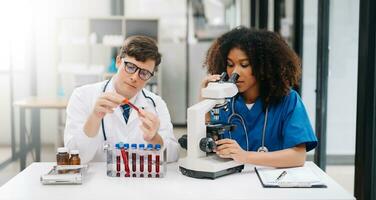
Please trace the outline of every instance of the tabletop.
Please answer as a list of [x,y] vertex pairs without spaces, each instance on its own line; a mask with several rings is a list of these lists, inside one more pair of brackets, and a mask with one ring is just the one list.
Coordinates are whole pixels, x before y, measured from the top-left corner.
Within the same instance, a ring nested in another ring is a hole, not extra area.
[[27,98],[14,102],[14,106],[20,107],[23,108],[48,108],[63,109],[67,107],[68,101],[68,100],[64,98],[54,97],[27,97]]
[[240,173],[230,175],[218,178],[214,180],[202,179],[196,179],[184,176],[179,172],[177,163],[172,163],[167,165],[167,175],[163,178],[140,178],[106,177],[106,163],[90,163],[87,173],[82,185],[42,185],[40,182],[40,176],[47,173],[55,163],[52,162],[48,163],[33,163],[0,188],[0,199],[36,199],[40,200],[49,199],[63,199],[67,200],[80,199],[96,199],[100,200],[113,198],[142,199],[206,199],[284,199],[307,199],[305,200],[318,199],[335,200],[356,199],[346,191],[312,162],[306,162],[305,166],[310,167],[328,187],[326,188],[263,188],[254,170],[254,166],[250,165],[246,165],[244,170]]

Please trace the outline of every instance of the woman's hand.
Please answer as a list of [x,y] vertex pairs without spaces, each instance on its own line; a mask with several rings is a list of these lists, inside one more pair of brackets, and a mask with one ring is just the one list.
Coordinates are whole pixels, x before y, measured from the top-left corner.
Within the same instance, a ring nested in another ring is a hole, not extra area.
[[248,152],[242,149],[236,141],[231,139],[224,139],[216,141],[217,146],[216,150],[216,154],[223,158],[231,158],[235,161],[239,163],[247,163]]
[[[201,83],[201,89],[203,88],[206,88],[209,82],[214,82],[219,80],[220,79],[220,75],[216,74],[212,75],[209,75],[204,78]],[[199,94],[200,100],[204,99],[202,97],[201,91],[200,89],[200,96]],[[207,116],[205,117],[208,119],[211,117]]]
[[201,83],[201,88],[203,88],[207,87],[207,86],[209,82],[214,82],[219,80],[221,75],[217,74],[213,74],[215,75],[209,75],[204,78]]

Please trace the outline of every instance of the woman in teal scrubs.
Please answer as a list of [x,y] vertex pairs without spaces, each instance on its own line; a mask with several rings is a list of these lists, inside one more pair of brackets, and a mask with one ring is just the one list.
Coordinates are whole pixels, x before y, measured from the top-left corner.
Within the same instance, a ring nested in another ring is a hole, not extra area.
[[301,75],[301,70],[299,58],[280,36],[275,33],[267,31],[253,30],[243,27],[238,27],[216,39],[208,51],[205,63],[209,74],[202,82],[202,87],[206,87],[208,82],[219,80],[221,72],[227,72],[230,76],[233,72],[239,74],[239,78],[236,84],[239,91],[238,95],[231,99],[226,107],[220,110],[219,119],[211,123],[231,123],[236,125],[236,129],[223,135],[225,139],[218,140],[216,152],[220,157],[233,159],[237,162],[276,167],[285,167],[302,166],[306,158],[306,153],[317,146],[317,139],[314,133],[305,108],[299,94],[292,89],[297,86]]

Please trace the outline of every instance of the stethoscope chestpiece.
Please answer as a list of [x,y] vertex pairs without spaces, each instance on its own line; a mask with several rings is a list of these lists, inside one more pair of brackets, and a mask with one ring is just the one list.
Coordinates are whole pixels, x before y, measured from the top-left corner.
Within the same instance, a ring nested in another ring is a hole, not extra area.
[[258,148],[257,152],[268,152],[268,150],[266,146],[262,146]]
[[103,151],[105,151],[109,149],[110,145],[109,143],[105,142],[103,144]]

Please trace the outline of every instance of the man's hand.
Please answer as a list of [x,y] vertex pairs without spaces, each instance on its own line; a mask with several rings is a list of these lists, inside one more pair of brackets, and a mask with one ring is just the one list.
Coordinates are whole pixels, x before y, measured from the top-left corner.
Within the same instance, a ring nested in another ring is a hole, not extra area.
[[223,158],[231,158],[237,162],[242,163],[246,163],[247,161],[248,152],[242,149],[239,145],[235,140],[227,139],[217,140],[216,143],[217,145],[216,154]]
[[100,126],[100,122],[107,113],[113,113],[115,108],[121,104],[124,98],[124,97],[114,92],[106,92],[101,95],[97,100],[95,104],[92,112],[87,119],[84,125],[84,131],[87,136],[92,137],[96,136],[98,132]]
[[150,112],[140,109],[139,115],[140,121],[141,119],[142,124],[140,127],[143,132],[143,137],[145,141],[150,142],[152,141],[157,134],[157,132],[160,126],[160,121],[158,117],[154,114]]
[[103,93],[97,100],[94,107],[92,114],[100,119],[101,119],[108,113],[113,113],[115,108],[119,106],[122,102],[124,99],[124,97],[117,93],[113,92],[105,92],[107,93]]

